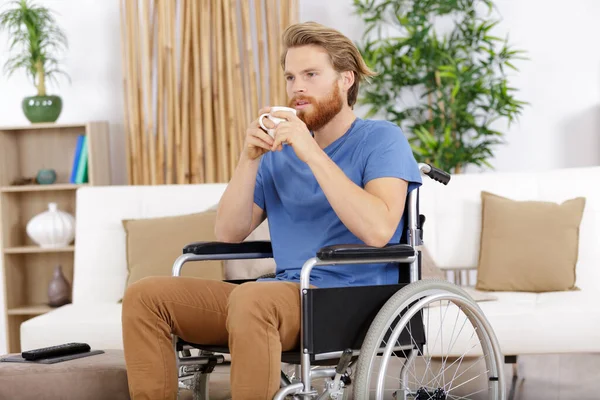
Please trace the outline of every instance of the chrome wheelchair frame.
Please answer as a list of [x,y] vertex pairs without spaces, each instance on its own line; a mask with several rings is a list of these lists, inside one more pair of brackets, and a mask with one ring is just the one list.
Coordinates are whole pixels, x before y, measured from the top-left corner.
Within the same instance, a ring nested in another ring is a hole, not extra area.
[[[404,244],[391,244],[381,248],[359,245],[339,245],[326,247],[305,262],[301,270],[300,284],[301,314],[300,346],[298,350],[300,361],[296,368],[301,380],[290,381],[282,371],[281,386],[273,400],[282,400],[291,395],[297,399],[335,399],[348,398],[344,391],[348,380],[347,369],[353,359],[360,358],[362,349],[344,347],[338,351],[315,353],[307,341],[309,327],[304,317],[310,310],[308,309],[310,288],[310,276],[314,267],[356,264],[395,263],[408,265],[408,281],[403,284],[407,286],[420,280],[420,255],[417,248],[423,244],[422,229],[424,217],[419,214],[418,204],[419,188],[409,193],[405,207],[407,218],[403,238]],[[220,350],[227,354],[228,349],[186,343],[173,335],[173,343],[177,358],[178,377],[182,381],[191,381],[190,387],[194,390],[194,399],[208,399],[208,376],[216,365],[225,362]],[[271,242],[211,243],[197,242],[185,247],[182,255],[177,258],[172,269],[172,276],[180,276],[184,264],[193,261],[272,258]],[[426,304],[425,300],[447,299],[464,305],[471,312],[472,322],[485,331],[482,335],[492,357],[490,379],[496,387],[489,398],[493,400],[504,400],[503,378],[502,371],[498,369],[499,347],[489,325],[475,303],[463,293],[451,293],[443,287],[436,289],[431,287],[424,292],[423,297],[413,297],[407,307],[420,300],[418,304]],[[450,175],[427,164],[418,164],[422,174],[444,184],[449,183]],[[313,389],[312,380],[321,378],[332,378],[326,383],[324,392],[320,395]],[[312,369],[313,363],[332,360],[337,362],[336,368]],[[411,362],[418,355],[416,350],[411,343],[399,350],[409,350],[406,362]],[[398,346],[387,350],[375,347],[376,354],[387,354],[398,350]],[[191,357],[191,349],[199,349],[198,357]],[[401,373],[405,382],[407,377],[406,364]],[[393,316],[398,322],[399,311]],[[378,391],[377,399],[384,398]],[[420,315],[416,309],[411,315]],[[365,397],[358,393],[357,398]],[[378,333],[368,332],[372,336]],[[420,399],[418,395],[412,398]]]

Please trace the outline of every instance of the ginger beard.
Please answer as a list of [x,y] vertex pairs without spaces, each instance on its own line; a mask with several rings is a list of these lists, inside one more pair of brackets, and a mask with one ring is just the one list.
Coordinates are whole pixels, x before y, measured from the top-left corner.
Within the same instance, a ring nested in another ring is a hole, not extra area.
[[342,110],[343,104],[343,100],[340,94],[340,91],[336,81],[334,80],[331,93],[322,100],[318,101],[313,97],[299,95],[294,97],[289,103],[289,107],[295,107],[298,101],[306,101],[310,103],[308,110],[298,110],[297,114],[298,118],[304,122],[309,130],[314,132],[322,128],[328,123]]

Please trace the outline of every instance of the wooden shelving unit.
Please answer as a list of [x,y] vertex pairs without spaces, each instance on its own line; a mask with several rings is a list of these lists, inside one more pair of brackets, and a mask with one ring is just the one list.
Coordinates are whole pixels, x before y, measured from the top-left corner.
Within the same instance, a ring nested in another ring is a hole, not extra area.
[[[27,235],[25,227],[31,218],[48,209],[48,203],[57,203],[59,209],[70,213],[75,217],[76,208],[75,195],[78,188],[89,185],[110,185],[110,170],[108,124],[105,120],[80,124],[35,124],[20,126],[0,127],[0,246],[4,285],[3,289],[6,320],[7,352],[20,352],[20,324],[28,319],[52,310],[47,304],[47,289],[56,265],[60,264],[68,280],[72,283],[74,258],[74,243],[66,247],[47,249],[37,246]],[[77,139],[82,133],[88,136],[88,183],[82,184],[69,183]],[[31,185],[13,186],[12,182],[21,177],[33,178],[41,168],[53,168],[57,174],[56,183],[49,185]]]

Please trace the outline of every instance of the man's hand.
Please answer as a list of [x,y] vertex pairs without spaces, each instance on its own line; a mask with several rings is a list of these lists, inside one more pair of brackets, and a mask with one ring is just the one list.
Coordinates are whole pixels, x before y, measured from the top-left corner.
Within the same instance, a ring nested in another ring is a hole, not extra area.
[[307,163],[310,157],[320,152],[321,150],[303,121],[298,118],[294,113],[286,111],[278,111],[271,114],[275,117],[284,119],[286,120],[278,124],[275,130],[275,140],[271,147],[271,151],[281,151],[283,142],[291,146],[300,160]]
[[[255,160],[267,152],[270,151],[274,142],[273,138],[264,131],[260,126],[258,118],[251,123],[246,132],[244,150],[249,160]],[[271,129],[275,127],[274,123],[269,118],[264,118],[263,123],[267,128]],[[270,111],[270,106],[260,109],[258,114],[261,115]]]

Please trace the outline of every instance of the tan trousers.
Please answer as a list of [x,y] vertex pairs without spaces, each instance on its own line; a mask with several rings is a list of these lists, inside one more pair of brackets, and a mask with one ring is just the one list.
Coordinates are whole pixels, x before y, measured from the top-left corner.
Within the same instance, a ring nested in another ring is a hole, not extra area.
[[239,285],[218,281],[184,277],[148,277],[133,284],[127,289],[123,302],[122,320],[125,357],[130,393],[132,400],[153,399],[176,399],[178,386],[175,355],[170,334],[175,334],[188,342],[215,345],[229,345],[231,354],[231,392],[234,400],[271,399],[280,388],[281,352],[294,349],[299,344],[300,315],[299,284],[287,282],[251,282]]

